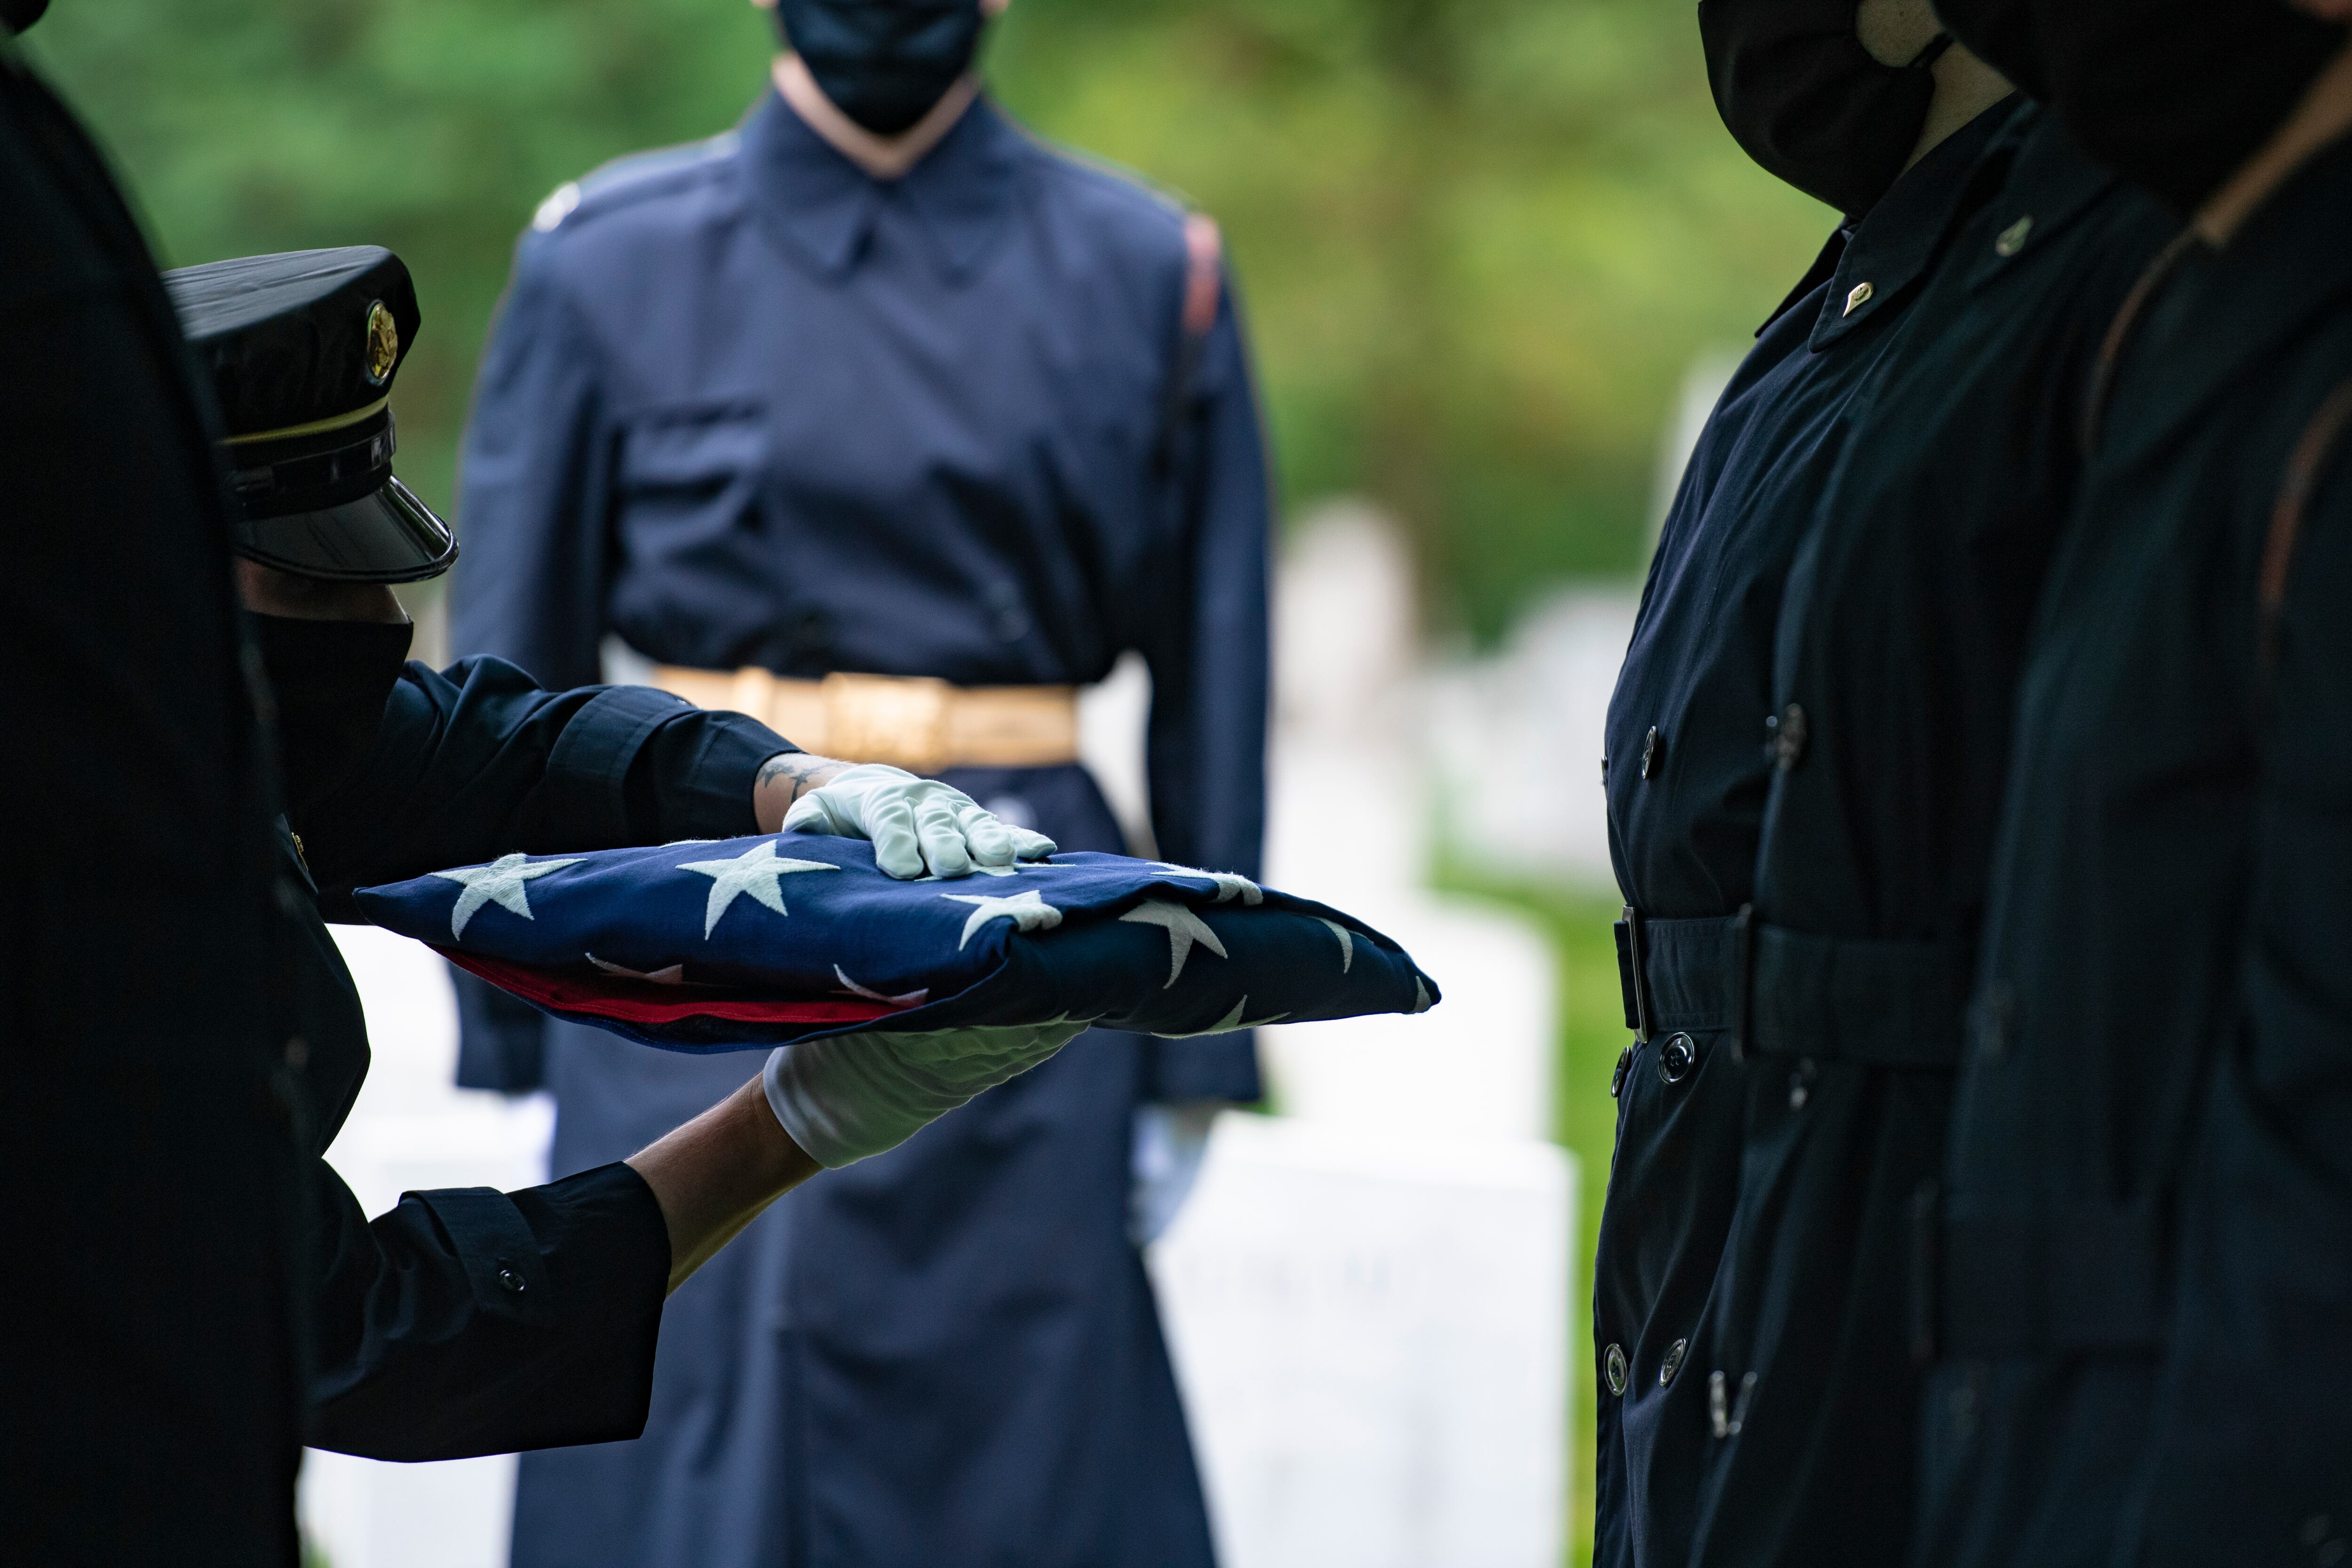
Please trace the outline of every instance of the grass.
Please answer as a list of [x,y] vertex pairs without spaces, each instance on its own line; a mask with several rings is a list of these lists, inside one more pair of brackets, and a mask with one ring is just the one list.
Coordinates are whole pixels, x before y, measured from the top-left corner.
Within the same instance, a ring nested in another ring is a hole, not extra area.
[[1454,865],[1440,868],[1439,887],[1503,903],[1534,921],[1551,940],[1558,965],[1560,1005],[1554,1087],[1553,1133],[1556,1142],[1574,1152],[1581,1166],[1574,1283],[1568,1332],[1572,1386],[1569,1488],[1570,1508],[1566,1563],[1572,1568],[1590,1568],[1592,1542],[1595,1401],[1590,1315],[1591,1270],[1613,1143],[1615,1106],[1607,1089],[1618,1055],[1631,1038],[1623,1026],[1612,925],[1619,911],[1616,900],[1587,889],[1507,879]]

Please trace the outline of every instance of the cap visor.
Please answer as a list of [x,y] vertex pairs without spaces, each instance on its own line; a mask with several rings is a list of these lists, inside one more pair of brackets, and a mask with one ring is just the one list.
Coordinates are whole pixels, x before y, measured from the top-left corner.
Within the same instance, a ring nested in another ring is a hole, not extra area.
[[283,571],[320,579],[394,584],[422,580],[444,574],[457,556],[457,544],[449,527],[396,478],[363,498],[320,510],[240,521],[236,552]]

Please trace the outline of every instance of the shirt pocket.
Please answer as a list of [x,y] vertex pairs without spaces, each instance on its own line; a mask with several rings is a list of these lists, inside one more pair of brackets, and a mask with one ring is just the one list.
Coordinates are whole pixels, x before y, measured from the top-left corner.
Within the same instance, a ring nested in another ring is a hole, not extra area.
[[724,408],[665,412],[644,416],[624,426],[616,470],[616,504],[625,546],[634,553],[667,554],[761,534],[771,442],[761,409],[731,405]]

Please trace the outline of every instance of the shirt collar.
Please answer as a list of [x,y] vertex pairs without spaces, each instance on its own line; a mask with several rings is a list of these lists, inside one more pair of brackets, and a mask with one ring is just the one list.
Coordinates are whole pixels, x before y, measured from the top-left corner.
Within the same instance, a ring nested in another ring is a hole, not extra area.
[[1819,353],[1877,317],[1896,310],[1912,285],[1932,268],[1951,232],[1982,190],[1979,169],[2003,143],[2001,135],[2020,110],[2014,98],[1987,110],[1941,142],[1904,174],[1851,233],[1810,339],[1811,349]]
[[2016,160],[2006,181],[1987,205],[1987,216],[1970,230],[1969,245],[1980,247],[1971,258],[1966,287],[1973,292],[2042,252],[2052,238],[2117,185],[2117,178],[2093,163],[2055,117],[2036,109],[2020,123]]
[[982,95],[934,147],[898,180],[878,181],[827,143],[772,88],[754,108],[743,125],[744,155],[752,196],[769,230],[827,278],[845,278],[861,262],[886,205],[900,204],[918,220],[942,278],[956,282],[968,276],[1012,215],[1026,140]]
[[2123,464],[2167,443],[2252,364],[2289,355],[2291,342],[2315,315],[2348,290],[2344,268],[2313,260],[2352,254],[2352,138],[2346,138],[2299,171],[2221,251],[2197,246],[2151,304],[2147,317],[2126,346],[2115,404],[2104,423],[2109,447],[2099,455],[2107,461]]

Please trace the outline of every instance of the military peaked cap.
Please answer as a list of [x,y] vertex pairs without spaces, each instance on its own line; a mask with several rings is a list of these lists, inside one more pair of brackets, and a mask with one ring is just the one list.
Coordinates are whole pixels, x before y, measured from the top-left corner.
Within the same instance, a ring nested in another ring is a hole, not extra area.
[[163,278],[188,342],[211,379],[226,428],[226,447],[240,511],[235,542],[237,553],[290,573],[317,578],[389,583],[420,580],[445,573],[458,552],[451,529],[392,473],[396,431],[388,401],[392,383],[421,321],[415,289],[404,264],[382,247],[352,247],[236,258],[173,270]]

